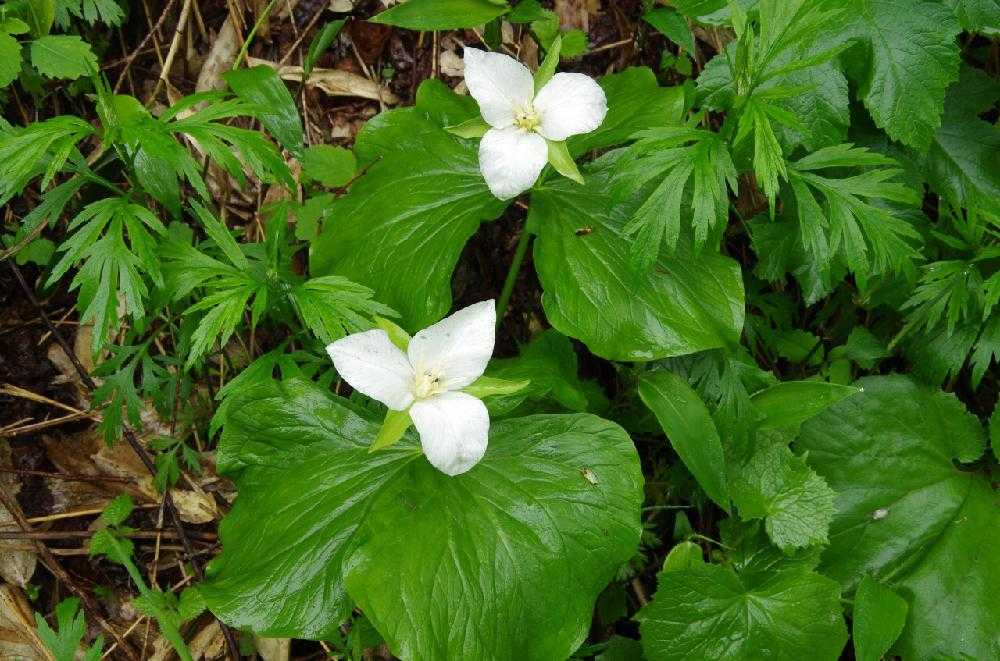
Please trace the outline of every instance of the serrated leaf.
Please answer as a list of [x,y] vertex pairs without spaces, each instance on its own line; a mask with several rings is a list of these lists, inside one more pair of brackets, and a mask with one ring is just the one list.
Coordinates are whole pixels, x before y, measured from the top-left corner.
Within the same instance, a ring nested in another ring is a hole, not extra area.
[[694,659],[728,659],[736,661],[754,661],[764,658],[790,659],[809,658],[819,661],[835,661],[846,643],[847,635],[839,602],[840,592],[836,582],[815,573],[799,569],[741,574],[728,567],[707,564],[661,574],[658,588],[651,602],[638,613],[643,650],[650,661],[678,661]]
[[736,262],[717,254],[704,252],[696,257],[680,250],[673,256],[660,258],[651,269],[636,272],[630,264],[628,239],[623,235],[624,218],[608,192],[609,167],[588,173],[585,188],[568,181],[553,181],[533,194],[528,223],[540,233],[534,245],[534,263],[544,290],[542,302],[549,322],[561,333],[582,340],[593,353],[612,360],[651,360],[734,344],[742,327],[744,314],[742,280]]
[[41,74],[50,78],[65,78],[72,79],[96,73],[98,69],[97,59],[89,45],[76,35],[46,35],[32,42],[30,46],[30,51],[32,64]]
[[825,543],[830,523],[836,510],[834,503],[836,495],[822,478],[806,465],[802,458],[795,455],[783,444],[758,437],[758,447],[750,459],[737,469],[732,480],[732,497],[743,520],[763,519],[768,537],[784,551]]
[[[568,657],[587,635],[595,598],[638,543],[641,482],[637,456],[629,437],[617,426],[589,415],[537,416],[493,423],[486,458],[468,473],[452,478],[435,471],[420,453],[413,432],[391,448],[373,454],[367,449],[379,425],[354,413],[346,402],[304,381],[263,384],[243,393],[227,419],[218,455],[220,469],[235,476],[240,495],[221,528],[224,552],[209,565],[207,581],[199,588],[211,610],[233,626],[246,626],[263,635],[322,639],[333,634],[357,602],[396,655],[408,658],[447,657],[549,659]],[[544,611],[520,608],[526,596],[563,595]],[[450,623],[454,607],[490,626],[454,628]],[[584,466],[596,476],[596,485],[580,474]],[[404,615],[422,612],[419,622]]]
[[869,57],[860,94],[875,123],[894,139],[922,151],[926,149],[941,121],[946,89],[958,76],[959,50],[955,40],[961,28],[952,11],[939,0],[851,0],[844,15],[854,20],[832,28],[839,37],[858,40],[868,49]]
[[[79,610],[79,599],[73,597],[62,600],[55,608],[56,621],[57,625],[55,631],[40,614],[35,613],[35,620],[38,631],[38,636],[56,661],[74,661],[78,649],[86,634],[87,628],[84,613]],[[98,641],[95,645],[99,655],[102,641]]]
[[893,652],[906,658],[919,660],[964,655],[974,658],[991,658],[998,651],[994,625],[1000,615],[995,596],[1000,588],[1000,512],[996,506],[996,495],[986,476],[957,468],[954,462],[968,463],[981,457],[986,437],[981,425],[954,396],[919,385],[901,375],[860,380],[864,392],[844,400],[804,424],[796,447],[808,452],[808,461],[840,495],[821,569],[851,592],[867,574],[908,598],[910,610],[905,629]]
[[339,188],[350,182],[355,175],[357,164],[353,152],[342,147],[330,145],[313,145],[304,149],[300,158],[303,173],[309,178],[319,182],[327,188]]

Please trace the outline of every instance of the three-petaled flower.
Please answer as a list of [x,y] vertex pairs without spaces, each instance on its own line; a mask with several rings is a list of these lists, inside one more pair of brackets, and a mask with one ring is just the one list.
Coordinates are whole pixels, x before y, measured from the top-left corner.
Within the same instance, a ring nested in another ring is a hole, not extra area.
[[607,99],[601,87],[587,75],[575,73],[556,73],[535,95],[535,84],[531,73],[523,64],[504,54],[487,52],[468,47],[464,50],[465,80],[472,97],[478,102],[483,119],[491,128],[483,136],[479,150],[480,169],[492,194],[501,199],[510,199],[532,187],[549,159],[549,142],[559,143],[574,135],[590,132],[598,128],[607,114]]
[[471,469],[485,454],[489,427],[488,411],[482,401],[462,390],[483,375],[494,349],[496,316],[494,300],[488,300],[470,306],[417,333],[410,339],[405,353],[394,344],[385,330],[376,329],[350,335],[330,344],[327,351],[341,377],[356,390],[383,403],[392,411],[407,411],[420,436],[423,452],[432,465],[448,475],[457,475]]

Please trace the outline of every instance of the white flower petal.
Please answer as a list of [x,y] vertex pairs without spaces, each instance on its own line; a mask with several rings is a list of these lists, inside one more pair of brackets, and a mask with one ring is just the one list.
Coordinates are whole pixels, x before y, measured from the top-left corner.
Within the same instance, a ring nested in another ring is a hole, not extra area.
[[392,410],[405,410],[414,400],[411,390],[413,382],[413,371],[405,354],[391,342],[386,332],[380,328],[350,335],[327,345],[327,351],[341,377],[356,390],[383,403]]
[[529,189],[535,182],[548,160],[548,149],[544,138],[538,134],[513,127],[501,129],[490,129],[484,136],[480,144],[479,153],[480,169],[491,192],[498,198],[502,200],[510,199]]
[[562,141],[571,136],[592,131],[599,127],[607,114],[607,100],[603,89],[589,76],[577,73],[558,73],[540,90],[534,101],[534,107],[540,116],[540,125],[537,131],[546,138],[553,141]]
[[464,50],[464,62],[465,80],[471,96],[478,102],[482,116],[493,127],[502,128],[513,124],[516,110],[529,106],[534,94],[534,86],[532,74],[525,66],[509,56],[499,53],[486,52],[467,46]]
[[468,471],[484,456],[488,441],[489,419],[488,412],[482,401],[468,394],[460,392],[446,392],[425,400],[416,401],[410,409],[410,415],[420,436],[423,452],[431,464],[439,470],[452,476]]
[[494,349],[496,318],[495,301],[491,299],[474,304],[456,312],[437,323],[416,333],[411,340],[408,347],[409,362],[417,374],[426,373],[439,377],[441,386],[447,390],[456,390],[471,384],[484,373]]

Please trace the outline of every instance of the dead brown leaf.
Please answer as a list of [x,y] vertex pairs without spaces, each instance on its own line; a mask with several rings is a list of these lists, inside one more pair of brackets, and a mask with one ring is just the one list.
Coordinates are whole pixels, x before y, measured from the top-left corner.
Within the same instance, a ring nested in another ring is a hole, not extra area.
[[16,659],[28,661],[54,661],[54,657],[49,652],[37,634],[32,610],[23,592],[17,587],[4,583],[0,588],[0,659]]
[[[387,88],[358,74],[335,69],[313,69],[307,80],[307,85],[318,89],[331,96],[352,97],[375,100],[390,105],[398,103],[399,99]],[[302,67],[287,65],[278,67],[274,62],[257,58],[248,58],[250,66],[254,66],[263,64],[275,68],[281,78],[290,81],[301,82],[303,75]]]

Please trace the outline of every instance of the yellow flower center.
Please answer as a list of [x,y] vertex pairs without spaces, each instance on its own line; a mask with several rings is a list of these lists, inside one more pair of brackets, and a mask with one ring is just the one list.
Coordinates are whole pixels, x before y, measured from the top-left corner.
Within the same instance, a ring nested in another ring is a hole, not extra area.
[[444,387],[439,376],[425,371],[419,373],[415,376],[413,388],[413,394],[416,399],[425,399],[445,391]]
[[515,115],[514,125],[526,131],[535,131],[540,124],[540,118],[537,113],[531,106],[518,109]]

